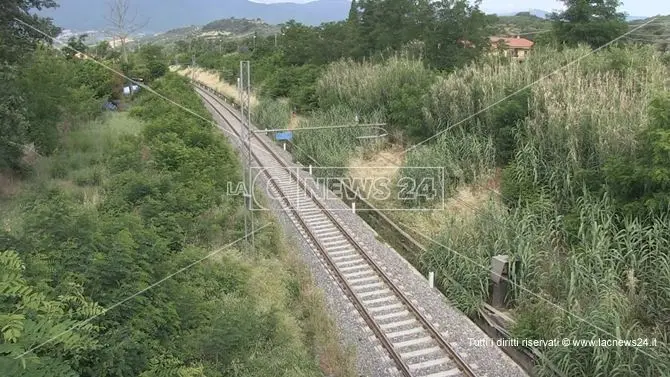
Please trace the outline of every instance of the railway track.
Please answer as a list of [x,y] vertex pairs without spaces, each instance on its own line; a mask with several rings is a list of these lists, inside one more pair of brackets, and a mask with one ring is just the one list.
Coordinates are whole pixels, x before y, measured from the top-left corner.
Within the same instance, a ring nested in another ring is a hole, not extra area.
[[[473,370],[463,358],[458,355],[435,327],[366,252],[365,248],[339,219],[324,207],[323,202],[314,191],[297,173],[298,167],[289,165],[274,149],[270,142],[256,134],[252,134],[252,156],[267,179],[272,195],[280,201],[289,218],[320,254],[331,273],[393,361],[400,375],[410,377],[476,376]],[[195,84],[201,97],[224,121],[229,129],[242,140],[242,124],[239,117],[209,88]]]

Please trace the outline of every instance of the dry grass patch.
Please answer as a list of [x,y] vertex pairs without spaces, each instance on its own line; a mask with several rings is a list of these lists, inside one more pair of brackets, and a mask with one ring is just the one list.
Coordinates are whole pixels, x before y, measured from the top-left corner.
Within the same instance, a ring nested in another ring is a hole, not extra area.
[[[456,223],[465,224],[474,219],[478,210],[485,208],[491,200],[498,206],[502,205],[500,194],[501,170],[497,169],[490,175],[482,176],[472,184],[461,184],[448,199],[445,194],[444,203],[440,200],[428,207],[428,211],[414,211],[409,208],[405,211],[390,211],[386,213],[391,218],[431,236],[436,236]],[[402,146],[394,145],[390,148],[356,157],[349,162],[348,173],[354,184],[376,179],[387,179],[391,182],[397,182],[399,169],[403,165]],[[377,201],[370,199],[374,206],[382,210],[386,208],[403,208],[403,204],[395,200]],[[359,190],[371,189],[371,185],[359,185]],[[425,204],[421,208],[426,208]]]
[[289,122],[288,128],[291,129],[295,129],[299,127],[302,121],[303,123],[305,118],[297,115],[292,115]]
[[[448,199],[445,194],[444,202],[439,200],[429,207],[430,211],[416,211],[409,209],[405,211],[391,211],[387,213],[391,218],[431,236],[436,236],[456,222],[465,224],[476,216],[477,211],[487,206],[492,199],[496,205],[502,205],[500,196],[501,170],[497,169],[490,175],[482,176],[472,184],[461,184]],[[392,182],[397,182],[400,167],[405,163],[401,153],[403,149],[401,145],[394,145],[389,148],[358,156],[352,159],[348,167],[348,175],[355,184],[377,179],[386,179]],[[370,199],[374,206],[382,210],[386,208],[403,208],[403,204],[393,199],[389,200],[377,201]],[[371,185],[358,185],[359,190],[372,189]],[[422,208],[426,208],[425,204]]]
[[387,214],[392,218],[413,229],[418,230],[422,233],[434,238],[439,236],[443,232],[447,231],[455,226],[461,226],[469,224],[476,220],[479,211],[487,207],[491,202],[497,207],[503,208],[501,197],[497,194],[499,181],[494,178],[485,178],[473,185],[464,185],[457,188],[452,196],[445,199],[444,203],[436,203],[430,211],[394,211]]
[[[180,69],[173,66],[171,70],[183,76],[189,77],[205,85],[215,89],[222,93],[226,96],[233,99],[237,102],[239,98],[236,87],[225,82],[220,79],[220,75],[216,72],[209,70],[198,68],[190,68]],[[250,101],[252,106],[256,106],[258,103],[258,99],[252,94]]]
[[350,162],[348,168],[348,176],[354,179],[386,178],[391,180],[395,179],[399,169],[403,164],[403,159],[401,153],[403,149],[398,145],[394,145],[389,148],[353,158]]

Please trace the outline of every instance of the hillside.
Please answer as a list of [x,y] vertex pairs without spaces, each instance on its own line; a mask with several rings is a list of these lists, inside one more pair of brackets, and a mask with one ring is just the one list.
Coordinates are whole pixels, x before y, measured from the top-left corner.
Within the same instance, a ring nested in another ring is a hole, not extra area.
[[[533,40],[538,33],[551,29],[551,13],[533,9],[525,12],[502,14],[498,15],[494,27],[496,33],[502,35],[523,35],[528,39]],[[670,33],[670,16],[663,16],[650,25],[630,36],[630,38],[641,42],[656,43],[666,42]],[[640,25],[649,20],[649,18],[632,16],[628,16],[627,19],[632,28]]]
[[[663,50],[667,50],[670,43],[670,15],[660,17],[651,23],[645,26],[640,28],[632,33],[627,38],[628,41],[646,44],[651,44],[655,45]],[[636,20],[629,23],[631,28],[634,28],[646,23],[650,19],[646,19]]]
[[522,12],[514,15],[504,16],[498,16],[494,29],[498,35],[516,35],[520,34],[525,35],[526,38],[532,39],[535,33],[551,29],[551,22],[549,19],[536,16],[530,12]]
[[262,36],[268,36],[278,32],[280,28],[275,25],[271,25],[264,22],[259,19],[247,19],[230,18],[213,21],[208,23],[203,26],[192,26],[173,29],[166,32],[157,34],[139,39],[143,43],[150,43],[167,44],[182,40],[193,38],[208,38],[222,39],[243,37],[255,34]]
[[268,36],[280,30],[278,26],[271,25],[259,19],[245,19],[229,18],[227,19],[222,19],[210,22],[202,27],[201,31],[205,33],[212,32],[225,32],[234,35],[247,35],[255,33],[259,34],[261,36]]

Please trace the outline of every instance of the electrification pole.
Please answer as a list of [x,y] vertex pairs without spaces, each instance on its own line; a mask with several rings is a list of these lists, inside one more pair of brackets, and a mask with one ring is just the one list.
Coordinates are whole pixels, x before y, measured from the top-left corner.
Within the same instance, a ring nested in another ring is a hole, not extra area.
[[[239,101],[240,105],[240,111],[242,116],[242,120],[244,123],[244,115],[242,103],[243,103],[242,86],[242,70],[240,69],[239,77],[237,79],[237,97]],[[248,210],[244,212],[245,236],[245,241],[249,242],[248,241],[249,229],[249,215]],[[245,207],[249,208],[248,207],[248,195],[250,191],[249,184],[245,178],[245,190],[244,195]],[[243,148],[244,141],[242,137],[240,148]]]
[[253,207],[253,193],[254,189],[253,185],[252,166],[253,162],[251,140],[252,133],[251,128],[251,110],[250,106],[251,86],[250,61],[240,61],[240,79],[239,77],[241,97],[240,97],[241,113],[247,140],[247,149],[248,153],[247,158],[248,175],[247,182],[247,207],[250,219],[250,231],[252,248],[255,248],[254,224]]
[[191,75],[192,80],[195,81],[195,71],[196,61],[195,54],[193,54],[192,57]]

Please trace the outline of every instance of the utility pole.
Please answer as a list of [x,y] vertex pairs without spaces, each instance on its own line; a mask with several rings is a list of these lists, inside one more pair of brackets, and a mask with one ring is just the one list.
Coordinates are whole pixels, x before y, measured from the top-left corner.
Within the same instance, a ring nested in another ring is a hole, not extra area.
[[[247,182],[247,207],[250,220],[250,233],[245,234],[251,234],[251,241],[252,247],[255,251],[254,221],[253,210],[253,195],[254,189],[253,185],[252,166],[253,162],[251,140],[252,133],[251,128],[250,102],[251,88],[250,61],[240,61],[240,76],[239,80],[240,90],[240,103],[242,119],[245,127],[247,142],[247,149],[248,153],[247,158],[248,177]],[[245,224],[247,223],[245,215]]]
[[192,57],[191,73],[191,77],[194,82],[195,80],[195,73],[196,61],[195,54],[193,54]]
[[[244,118],[244,114],[242,104],[243,100],[242,99],[242,71],[240,68],[239,76],[237,79],[237,89],[238,99],[240,103],[240,108],[242,115],[242,122]],[[248,217],[249,217],[248,211],[244,211],[244,222],[245,226],[244,227],[245,241],[249,242],[248,241],[249,227],[248,223],[249,221]],[[248,207],[247,200],[248,202],[248,193],[250,192],[249,183],[245,181],[245,192],[244,194],[245,206]],[[243,137],[240,141],[240,147],[242,150],[244,142]],[[248,165],[250,163],[247,161]]]
[[276,49],[277,46],[277,34],[275,31],[274,38],[274,45]]

